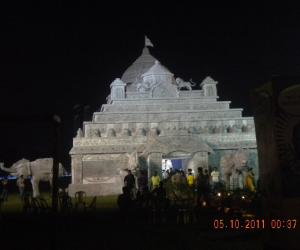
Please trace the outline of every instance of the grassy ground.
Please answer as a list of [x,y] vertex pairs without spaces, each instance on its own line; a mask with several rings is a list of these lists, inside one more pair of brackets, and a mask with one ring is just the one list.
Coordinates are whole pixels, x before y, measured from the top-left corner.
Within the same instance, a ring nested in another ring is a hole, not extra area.
[[[72,214],[53,216],[50,214],[27,215],[21,213],[22,209],[22,204],[17,192],[9,195],[9,200],[3,204],[3,218],[0,217],[0,231],[1,239],[5,239],[4,245],[12,249],[32,250],[37,249],[41,250],[45,249],[62,249],[66,250],[83,249],[129,249],[133,250],[137,249],[148,250],[170,249],[191,250],[193,249],[210,250],[234,249],[239,250],[262,250],[262,232],[257,231],[245,233],[238,231],[233,231],[229,232],[220,230],[214,230],[211,224],[216,215],[201,215],[201,220],[196,224],[154,224],[136,215],[128,218],[122,217],[117,209],[116,196],[97,197],[97,204],[96,202],[97,213],[88,213]],[[51,199],[50,193],[43,192],[41,195],[47,202],[50,207]],[[87,197],[87,202],[89,205],[93,197]],[[18,231],[18,240],[16,241],[14,232]]]
[[[20,197],[18,193],[13,193],[9,195],[8,200],[2,204],[2,213],[21,213],[22,211],[22,203]],[[107,196],[103,197],[97,197],[96,205],[96,209],[99,210],[116,210],[117,208],[117,196]],[[43,192],[42,194],[41,192],[41,198],[44,198],[47,202],[47,203],[50,207],[52,202],[51,195],[51,194],[47,192]],[[86,199],[87,204],[90,204],[93,198],[94,197],[87,197],[87,201]],[[72,201],[74,205],[75,201],[73,197]]]

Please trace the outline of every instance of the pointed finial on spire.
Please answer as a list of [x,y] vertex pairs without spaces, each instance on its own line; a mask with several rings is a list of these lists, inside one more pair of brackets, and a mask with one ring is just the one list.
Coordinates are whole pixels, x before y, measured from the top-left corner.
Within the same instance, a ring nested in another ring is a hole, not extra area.
[[150,40],[146,35],[145,37],[145,47],[154,47],[154,46]]

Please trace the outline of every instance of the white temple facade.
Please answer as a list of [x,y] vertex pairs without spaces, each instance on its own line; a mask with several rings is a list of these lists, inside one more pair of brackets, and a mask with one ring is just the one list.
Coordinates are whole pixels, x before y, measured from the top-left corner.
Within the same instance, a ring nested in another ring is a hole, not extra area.
[[162,160],[176,160],[183,163],[180,168],[192,168],[196,174],[199,166],[204,168],[215,167],[220,170],[223,180],[226,181],[233,169],[242,167],[246,164],[252,167],[257,177],[257,157],[254,121],[252,117],[242,117],[242,109],[230,109],[230,101],[218,101],[217,86],[218,82],[208,76],[201,82],[200,89],[193,89],[194,83],[182,80],[171,72],[149,53],[149,49],[145,47],[141,55],[124,73],[122,77],[114,80],[110,85],[111,91],[107,99],[107,103],[102,105],[100,112],[94,112],[92,121],[84,122],[82,132],[81,129],[73,140],[73,147],[70,152],[72,160],[72,184],[68,187],[71,195],[80,190],[84,191],[89,195],[108,195],[121,193],[125,169],[146,169],[150,178],[154,171],[162,172]]

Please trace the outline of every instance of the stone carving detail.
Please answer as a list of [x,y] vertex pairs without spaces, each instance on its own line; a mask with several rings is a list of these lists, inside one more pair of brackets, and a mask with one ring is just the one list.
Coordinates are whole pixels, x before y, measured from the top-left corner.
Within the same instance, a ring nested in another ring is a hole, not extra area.
[[188,133],[194,134],[192,133],[197,133],[197,129],[195,127],[191,127],[188,129]]
[[91,184],[98,183],[115,184],[116,182],[116,178],[115,176],[111,177],[103,176],[101,177],[84,177],[83,180],[83,184]]
[[94,137],[101,137],[101,133],[99,129],[95,129],[94,132]]
[[77,131],[76,139],[77,138],[82,138],[83,136],[83,132],[81,128],[80,127]]
[[151,128],[150,132],[150,136],[158,136],[159,135],[159,131],[158,128]]
[[220,162],[220,166],[223,172],[225,181],[225,182],[228,186],[230,181],[230,175],[235,174],[236,170],[241,170],[239,171],[244,172],[246,169],[246,165],[249,158],[249,152],[241,148],[232,153],[228,153],[221,157]]
[[93,133],[91,128],[86,128],[85,132],[85,136],[89,138],[92,138],[93,137]]
[[128,137],[126,136],[131,136],[131,131],[128,129],[123,129],[122,134],[122,136]]
[[233,133],[234,131],[233,132],[233,127],[232,126],[228,126],[226,130],[227,130],[227,133]]
[[245,125],[243,125],[241,129],[243,133],[244,131],[244,133],[247,132],[248,132],[248,127]]
[[82,161],[92,161],[109,160],[116,160],[123,159],[123,154],[106,154],[94,155],[88,154],[83,156]]
[[151,89],[151,97],[158,98],[174,97],[178,97],[179,93],[174,85],[170,84],[160,83],[162,84],[154,85]]
[[252,128],[252,126],[250,125],[243,125],[241,129],[242,131],[242,132],[246,133],[251,132]]
[[233,132],[238,133],[242,130],[241,129],[240,126],[236,125],[231,126],[233,127]]
[[132,151],[134,152],[124,154],[128,157],[128,169],[132,170],[136,168],[138,165],[138,155],[137,151]]
[[99,130],[98,129],[94,129],[88,128],[86,131],[86,137],[90,138],[97,137],[101,137],[101,134]]
[[214,128],[213,126],[212,133],[220,133],[221,132],[221,128],[219,126],[215,126]]
[[148,82],[145,82],[143,81],[137,84],[137,88],[138,92],[143,93],[144,93],[150,90],[150,87]]
[[109,128],[111,129],[108,129],[107,134],[108,137],[115,137],[116,136],[116,132],[113,128]]
[[139,128],[137,131],[137,135],[144,136],[146,136],[147,133],[145,129],[143,128]]
[[177,86],[178,90],[184,89],[185,88],[189,90],[190,92],[192,89],[192,87],[196,86],[196,83],[193,83],[192,80],[188,81],[185,81],[181,78],[177,77],[175,81],[176,81]]

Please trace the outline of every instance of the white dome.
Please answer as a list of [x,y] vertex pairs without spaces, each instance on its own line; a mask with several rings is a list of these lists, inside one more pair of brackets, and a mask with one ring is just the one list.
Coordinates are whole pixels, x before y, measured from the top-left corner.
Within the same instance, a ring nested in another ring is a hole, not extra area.
[[151,75],[166,75],[173,76],[173,75],[165,66],[161,65],[159,61],[157,59],[154,64],[155,65],[151,65],[153,66],[143,74],[142,73],[142,77],[148,76]]
[[126,71],[123,74],[121,80],[127,84],[127,90],[132,91],[136,91],[136,82],[140,80],[141,79],[141,75],[148,71],[153,65],[155,63],[156,59],[150,53],[147,47],[145,47],[140,57],[137,58],[132,65],[128,67]]

